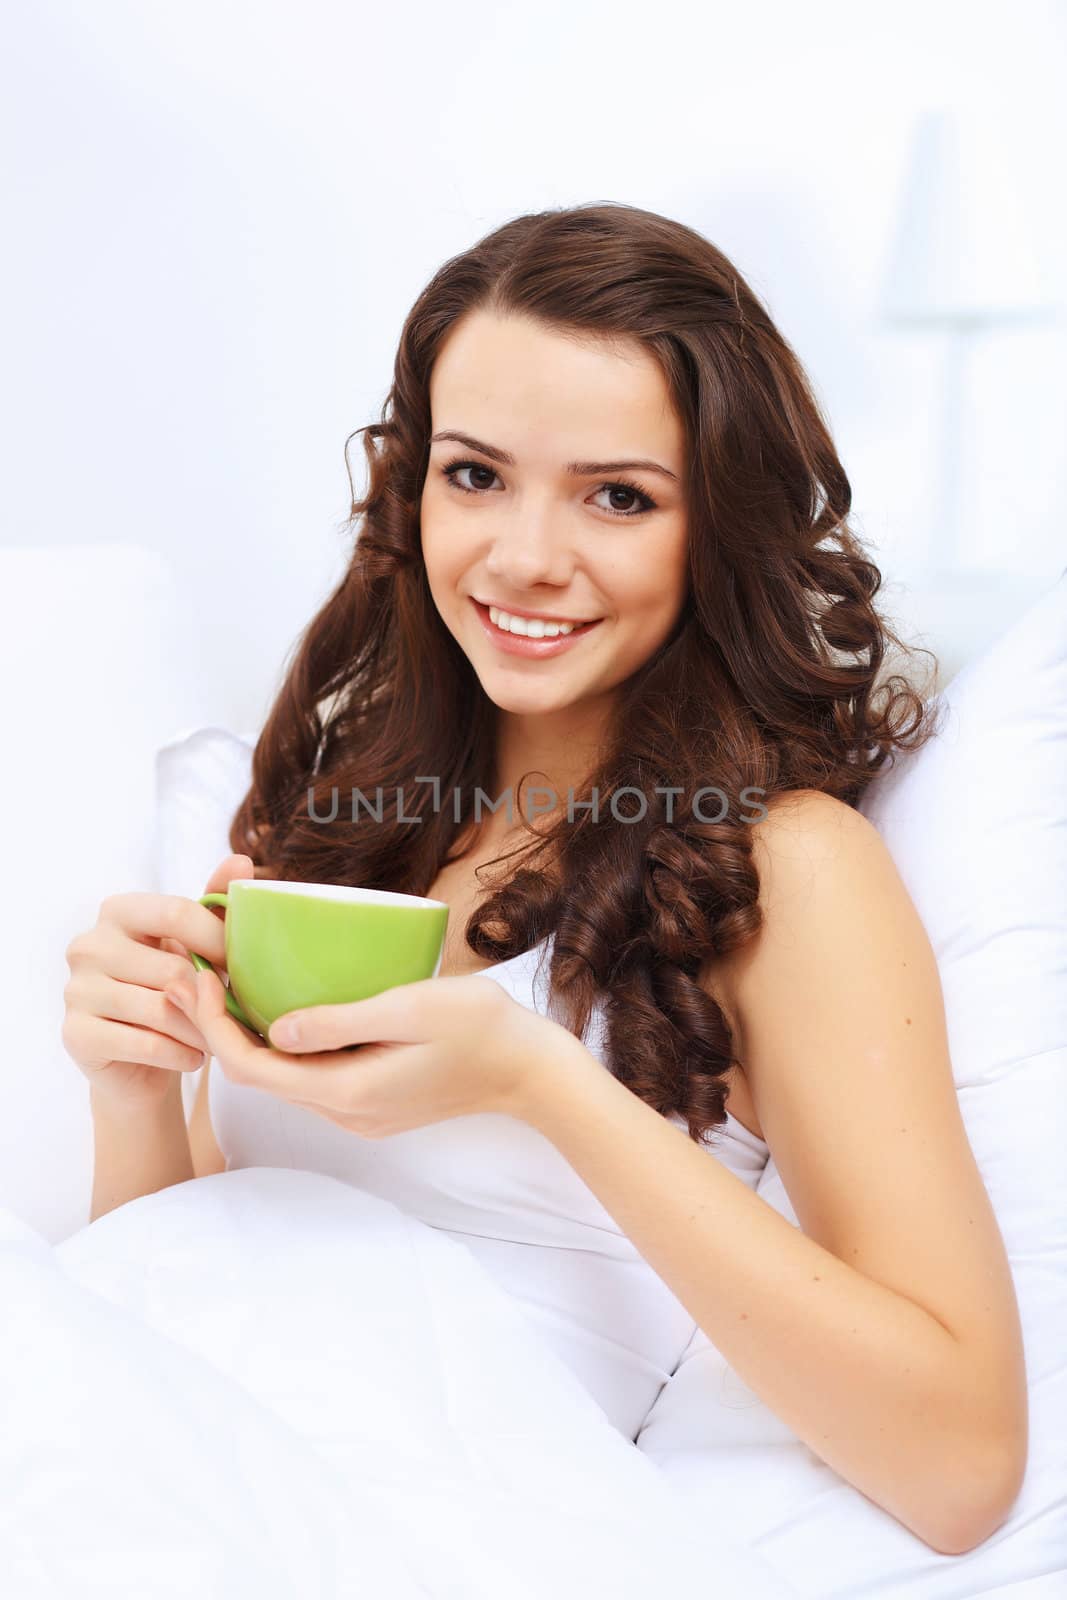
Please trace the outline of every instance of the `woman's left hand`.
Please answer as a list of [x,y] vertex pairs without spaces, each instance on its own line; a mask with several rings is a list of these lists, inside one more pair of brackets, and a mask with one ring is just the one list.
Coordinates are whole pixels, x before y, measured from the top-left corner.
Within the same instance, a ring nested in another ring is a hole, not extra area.
[[[427,979],[397,986],[358,1002],[308,1007],[279,1017],[269,1030],[270,1046],[231,1017],[225,1006],[225,988],[216,973],[204,969],[165,990],[197,1026],[227,1079],[277,1094],[371,1140],[466,1114],[495,1111],[532,1121],[538,1085],[548,1079],[547,1061],[578,1044],[573,1034],[549,1018],[523,1006],[491,979],[473,982],[470,975]],[[282,1023],[297,1025],[297,1037],[289,1037]]]

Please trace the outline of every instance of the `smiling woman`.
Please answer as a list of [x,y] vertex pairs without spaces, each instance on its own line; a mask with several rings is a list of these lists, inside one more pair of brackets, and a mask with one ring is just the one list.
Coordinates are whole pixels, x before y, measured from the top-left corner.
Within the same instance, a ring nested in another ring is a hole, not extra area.
[[[918,688],[881,672],[891,646],[908,655],[874,605],[881,577],[849,526],[850,485],[795,354],[730,261],[691,228],[633,207],[591,206],[515,219],[440,269],[407,316],[383,420],[364,429],[371,482],[351,513],[358,530],[349,571],[314,621],[258,742],[251,789],[234,820],[229,841],[267,876],[350,882],[432,896],[445,881],[463,902],[464,922],[454,917],[443,968],[511,959],[553,933],[552,994],[583,1037],[597,1003],[606,1003],[614,1074],[650,1106],[683,1115],[694,1140],[722,1126],[729,1085],[742,1075],[725,992],[726,958],[755,938],[762,920],[751,823],[775,796],[812,790],[853,808],[895,750],[915,749],[935,731]],[[384,796],[381,816],[320,824],[333,788]],[[482,881],[503,842],[528,846],[490,891]],[[538,636],[522,617],[578,624],[567,636]],[[537,775],[535,832],[522,789]],[[710,783],[726,803],[701,806]]]
[[[590,206],[516,218],[441,267],[406,318],[383,420],[364,429],[370,485],[353,507],[349,570],[308,628],[255,748],[251,785],[231,823],[230,842],[263,877],[363,885],[443,899],[454,909],[440,973],[448,983],[483,970],[513,992],[492,1000],[445,988],[421,1008],[418,1039],[388,1046],[378,1096],[356,1069],[326,1074],[317,1110],[260,1046],[239,1042],[213,994],[198,1017],[224,1070],[211,1099],[236,1165],[296,1162],[373,1184],[470,1241],[555,1330],[565,1353],[631,1435],[633,1397],[676,1365],[695,1322],[810,1450],[936,1550],[956,1553],[989,1536],[1016,1494],[1026,1450],[1022,1351],[1010,1273],[958,1116],[932,950],[882,843],[856,809],[877,773],[937,731],[921,688],[900,670],[909,653],[875,606],[882,577],[849,525],[850,484],[796,355],[733,264],[693,229],[632,207]],[[490,1082],[493,1037],[518,1073],[509,1116],[527,1132],[513,1143],[506,1115],[484,1127],[459,1089]],[[751,1191],[773,1151],[804,1227],[796,1230]],[[336,790],[379,796],[373,818],[330,808]],[[547,990],[526,989],[518,962],[545,954]],[[512,813],[528,776],[546,780],[532,817]],[[263,1111],[257,1076],[298,1107]],[[329,1037],[367,1043],[353,1014]],[[575,1255],[603,1270],[568,1277]],[[379,1139],[390,1149],[372,1161],[360,1141]]]

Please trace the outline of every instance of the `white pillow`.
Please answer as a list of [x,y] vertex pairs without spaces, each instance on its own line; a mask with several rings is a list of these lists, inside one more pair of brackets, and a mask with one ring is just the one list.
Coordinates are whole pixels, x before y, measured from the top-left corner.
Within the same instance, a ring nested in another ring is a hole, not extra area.
[[250,786],[252,758],[256,733],[235,734],[219,726],[183,730],[158,749],[155,759],[156,793],[155,875],[158,892],[199,897],[210,874],[225,856],[232,854],[228,835],[234,813]]
[[[1019,1300],[1029,1378],[1030,1448],[1026,1480],[1009,1520],[988,1541],[962,1557],[940,1556],[822,1462],[743,1383],[699,1330],[661,1392],[636,1443],[668,1472],[697,1515],[713,1504],[803,1592],[819,1599],[978,1596],[1006,1584],[1028,1599],[1067,1593],[1067,1484],[1062,1443],[1067,1436],[1067,929],[1067,571],[1028,611],[952,680],[939,698],[947,705],[941,733],[923,749],[904,758],[872,785],[861,808],[883,836],[927,930],[940,968],[954,1076],[965,1126],[1004,1238]],[[772,1157],[756,1192],[797,1226],[797,1221]]]
[[211,692],[188,641],[188,620],[174,603],[179,579],[164,556],[132,544],[112,543],[0,548],[0,684],[5,754],[0,799],[0,836],[4,841],[5,916],[0,921],[0,984],[4,1006],[4,1047],[0,1070],[0,1208],[7,1207],[48,1240],[58,1242],[89,1222],[94,1145],[87,1083],[62,1044],[67,944],[93,923],[107,894],[151,889],[155,751],[169,730],[205,713]]

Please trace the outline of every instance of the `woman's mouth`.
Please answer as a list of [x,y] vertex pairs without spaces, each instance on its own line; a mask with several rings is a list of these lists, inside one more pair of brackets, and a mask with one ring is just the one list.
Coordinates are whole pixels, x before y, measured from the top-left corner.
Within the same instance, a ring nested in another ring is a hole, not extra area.
[[[572,627],[572,632],[538,637],[524,633],[512,633],[494,622],[490,613],[491,608],[472,598],[472,604],[477,612],[486,634],[497,647],[505,653],[532,658],[539,658],[558,655],[575,645],[595,628],[604,619],[599,618]],[[495,607],[493,613],[500,615]]]

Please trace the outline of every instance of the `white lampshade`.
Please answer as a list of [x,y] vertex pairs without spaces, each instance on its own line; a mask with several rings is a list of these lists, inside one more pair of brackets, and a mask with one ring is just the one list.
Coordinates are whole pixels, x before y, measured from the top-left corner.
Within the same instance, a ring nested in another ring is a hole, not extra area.
[[1052,311],[1052,298],[1017,177],[1028,156],[1024,140],[994,103],[977,107],[931,110],[921,114],[914,136],[885,277],[882,309],[887,320],[898,325],[963,324],[1032,320]]

